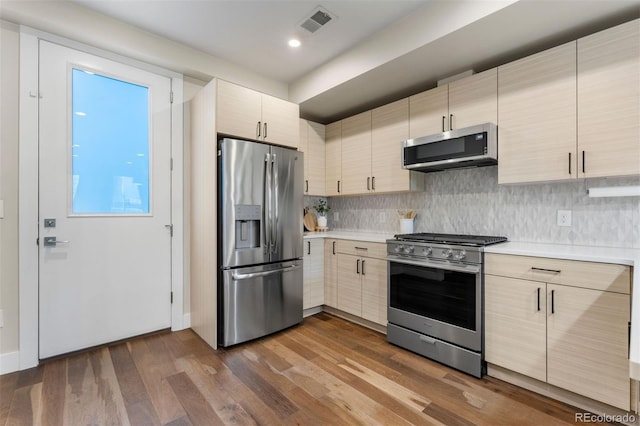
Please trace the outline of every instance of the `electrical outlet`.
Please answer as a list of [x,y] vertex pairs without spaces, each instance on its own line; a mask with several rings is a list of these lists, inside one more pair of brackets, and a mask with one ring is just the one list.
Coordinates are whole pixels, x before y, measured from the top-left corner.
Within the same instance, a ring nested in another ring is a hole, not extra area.
[[334,212],[333,215],[333,219],[335,222],[339,222],[339,212]]
[[566,227],[570,227],[572,223],[572,211],[570,210],[558,210],[557,213],[557,225],[559,226]]

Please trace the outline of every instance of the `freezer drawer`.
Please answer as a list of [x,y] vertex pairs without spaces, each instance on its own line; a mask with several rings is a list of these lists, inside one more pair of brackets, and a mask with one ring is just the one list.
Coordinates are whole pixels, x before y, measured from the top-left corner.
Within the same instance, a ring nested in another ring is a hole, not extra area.
[[303,289],[302,282],[303,278],[302,259],[293,261],[243,268],[224,270],[221,290],[223,303],[221,315],[222,325],[218,343],[222,346],[229,346],[264,336],[294,325],[302,321],[303,317]]

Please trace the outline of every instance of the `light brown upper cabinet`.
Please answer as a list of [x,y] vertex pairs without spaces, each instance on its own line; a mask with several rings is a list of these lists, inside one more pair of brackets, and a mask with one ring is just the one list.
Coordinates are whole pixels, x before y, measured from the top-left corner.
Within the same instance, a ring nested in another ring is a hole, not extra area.
[[[408,139],[409,127],[409,98],[400,100],[372,110],[371,169],[371,187],[374,192],[390,192],[406,190],[410,188],[410,172],[401,168],[401,142]],[[424,175],[418,176],[424,180]]]
[[568,179],[577,177],[576,136],[576,42],[574,41],[498,67],[498,108],[499,112],[498,135],[499,156],[498,177],[499,183],[531,182]]
[[490,122],[497,123],[497,69],[494,68],[415,95],[410,97],[409,138],[416,138],[442,132]]
[[324,196],[326,192],[326,186],[325,169],[326,165],[325,156],[325,126],[321,124],[301,119],[300,120],[300,142],[297,148],[304,153],[304,195]]
[[218,80],[217,87],[217,129],[218,133],[244,138],[263,141],[275,144],[293,147],[297,148],[299,141],[299,105],[264,94],[255,91],[223,80]]
[[[338,185],[334,183],[336,191],[335,195],[350,195],[389,192],[415,191],[424,189],[424,173],[412,172],[402,169],[401,158],[401,142],[408,139],[409,117],[409,99],[406,98],[345,119],[327,126],[327,143],[329,139],[329,126],[341,127],[341,179]],[[329,150],[334,148],[327,147],[327,162],[329,155]],[[335,180],[327,178],[327,185]]]
[[326,166],[325,176],[326,182],[326,196],[335,196],[341,194],[342,166],[342,121],[338,121],[325,126],[325,144]]
[[342,163],[344,166],[342,170],[343,194],[360,194],[369,192],[371,188],[371,111],[368,111],[342,120]]
[[595,177],[640,174],[640,20],[635,20],[577,40],[578,134],[578,172],[581,177]]

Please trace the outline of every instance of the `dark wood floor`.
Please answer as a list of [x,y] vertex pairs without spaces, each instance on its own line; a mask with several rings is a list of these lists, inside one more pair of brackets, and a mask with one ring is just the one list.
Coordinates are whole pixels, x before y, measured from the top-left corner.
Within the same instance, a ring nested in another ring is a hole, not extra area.
[[213,351],[190,330],[151,336],[49,362],[34,369],[0,376],[0,425],[203,425],[230,424],[373,425],[433,424],[456,425],[561,425],[574,423],[576,409],[488,377],[478,380],[388,344],[384,336],[336,317],[322,313],[304,320],[303,324],[272,336],[226,350]]

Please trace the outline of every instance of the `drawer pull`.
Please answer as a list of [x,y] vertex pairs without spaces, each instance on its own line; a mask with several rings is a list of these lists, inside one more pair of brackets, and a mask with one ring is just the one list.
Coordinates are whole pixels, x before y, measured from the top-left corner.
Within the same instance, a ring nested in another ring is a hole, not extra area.
[[357,250],[367,250],[369,249],[365,247],[361,247],[355,246],[353,247]]
[[426,343],[435,345],[437,341],[435,339],[425,336],[422,335],[419,337],[420,341],[421,341]]
[[537,272],[544,272],[557,274],[561,273],[561,270],[547,269],[535,267],[531,267],[531,270]]

